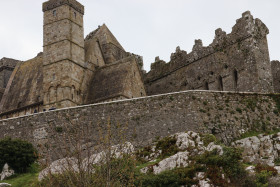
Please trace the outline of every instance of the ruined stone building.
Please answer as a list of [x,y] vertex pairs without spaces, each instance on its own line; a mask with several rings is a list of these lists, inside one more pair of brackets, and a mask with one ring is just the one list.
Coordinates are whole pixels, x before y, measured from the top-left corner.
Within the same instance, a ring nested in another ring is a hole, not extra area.
[[220,29],[216,30],[214,40],[208,47],[204,47],[201,40],[196,40],[192,52],[188,53],[178,47],[172,55],[169,64],[157,58],[151,66],[151,71],[147,73],[142,70],[143,62],[142,57],[126,51],[117,40],[105,24],[99,27],[85,37],[83,24],[84,6],[75,0],[49,0],[43,4],[44,21],[43,52],[38,54],[35,58],[27,61],[20,61],[4,58],[0,62],[0,92],[1,101],[0,106],[1,118],[13,117],[55,109],[102,102],[140,97],[157,94],[186,90],[209,90],[251,92],[267,92],[280,91],[280,63],[276,61],[270,62],[267,40],[268,29],[260,19],[254,19],[250,12],[245,12],[234,26],[231,33],[227,34]]

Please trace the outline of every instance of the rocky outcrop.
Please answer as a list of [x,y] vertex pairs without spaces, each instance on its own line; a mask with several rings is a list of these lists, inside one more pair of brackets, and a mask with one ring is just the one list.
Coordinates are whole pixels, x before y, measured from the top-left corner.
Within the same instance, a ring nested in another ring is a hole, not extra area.
[[0,183],[0,187],[10,187],[11,185],[12,184],[4,183]]
[[[169,157],[162,160],[158,163],[154,165],[146,167],[140,170],[144,173],[148,173],[146,172],[151,171],[155,174],[158,174],[164,171],[169,170],[180,167],[187,167],[191,162],[192,164],[193,160],[189,158],[191,157],[202,154],[206,151],[212,151],[216,149],[219,153],[221,156],[223,153],[222,146],[218,145],[217,145],[213,142],[211,142],[207,145],[203,142],[202,137],[197,133],[190,131],[189,132],[179,133],[178,133],[173,136],[177,141],[176,140],[176,145],[178,148],[179,152]],[[145,159],[149,160],[158,158],[161,154],[163,150],[157,150],[155,146],[154,146],[150,155],[150,156],[146,157]]]
[[134,152],[134,148],[132,144],[128,142],[126,142],[126,143],[118,145],[113,146],[109,149],[96,154],[94,154],[89,157],[85,158],[82,160],[77,160],[79,159],[73,157],[61,159],[53,162],[46,168],[40,172],[38,177],[39,181],[40,181],[49,175],[61,174],[65,172],[78,172],[92,170],[90,171],[94,172],[94,168],[93,170],[94,165],[103,163],[104,159],[108,158],[109,157],[119,158],[124,154],[130,154]]
[[243,160],[244,162],[256,164],[266,164],[270,166],[275,166],[280,160],[279,161],[280,151],[280,133],[276,133],[278,134],[269,135],[265,135],[261,134],[260,135],[246,138],[233,142],[232,145],[233,146],[240,148],[243,150],[242,154]]
[[[122,154],[135,154],[136,158],[141,160],[147,166],[139,170],[140,172],[147,175],[161,175],[162,172],[169,172],[177,169],[188,168],[186,169],[203,167],[203,170],[194,170],[191,180],[195,181],[195,184],[191,187],[214,187],[218,183],[213,182],[213,175],[209,174],[208,169],[213,170],[213,166],[205,161],[209,156],[213,159],[218,159],[215,161],[222,162],[217,158],[221,157],[230,158],[225,155],[235,153],[227,151],[230,149],[233,151],[243,150],[242,155],[242,160],[238,157],[230,157],[236,159],[235,163],[240,165],[243,169],[243,163],[250,164],[244,171],[247,176],[255,178],[262,172],[264,171],[269,173],[269,184],[279,185],[280,166],[277,166],[279,161],[278,160],[280,143],[280,133],[272,135],[265,135],[261,134],[257,136],[246,138],[233,142],[231,147],[227,147],[217,142],[213,135],[203,135],[191,131],[178,133],[162,139],[149,146],[135,152],[133,145],[128,142],[122,145],[111,146],[110,152],[106,151],[91,155],[80,162],[75,158],[67,158],[53,162],[50,166],[41,172],[39,176],[39,181],[50,174],[61,174],[66,171],[71,171],[75,172],[86,171],[94,172],[93,165],[105,163],[104,160],[109,157],[118,158],[122,158]],[[231,177],[225,171],[223,167],[228,164],[226,162],[224,166],[220,166],[214,171],[218,173],[214,175],[220,180],[223,181],[225,185],[231,184]],[[201,163],[197,158],[204,159]]]
[[14,175],[15,171],[14,173],[14,170],[13,170],[9,167],[7,163],[6,163],[3,168],[1,175],[0,173],[1,181],[13,175]]

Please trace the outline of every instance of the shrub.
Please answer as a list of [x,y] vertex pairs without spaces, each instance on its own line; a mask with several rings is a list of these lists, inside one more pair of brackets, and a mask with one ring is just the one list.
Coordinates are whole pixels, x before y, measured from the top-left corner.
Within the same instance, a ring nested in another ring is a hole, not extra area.
[[175,154],[180,151],[179,150],[179,149],[176,144],[177,140],[177,138],[175,137],[167,137],[157,142],[156,147],[157,150],[162,150],[162,153],[161,158],[167,157]]
[[264,171],[266,170],[262,171],[256,175],[256,183],[257,187],[267,187],[268,185],[268,180],[270,176],[271,178],[272,174],[270,171]]
[[266,165],[257,164],[256,168],[255,169],[257,173],[262,173],[264,171],[270,172],[271,175],[276,176],[278,174],[277,170],[273,167]]
[[216,137],[214,135],[210,134],[207,134],[203,135],[202,139],[205,146],[207,146],[212,142],[216,142]]
[[196,173],[205,170],[205,168],[201,166],[197,165],[191,165],[185,168],[176,168],[172,170],[165,171],[157,175],[153,174],[154,173],[144,174],[138,174],[141,176],[138,176],[136,181],[135,182],[135,186],[157,186],[161,187],[162,186],[166,186],[175,187],[184,185],[185,186],[189,186],[196,185],[198,184],[198,180],[194,178]]
[[240,108],[236,108],[236,111],[240,113],[241,115],[242,113],[242,109]]
[[35,162],[38,157],[37,156],[37,152],[35,148],[34,148],[32,144],[22,140],[17,139],[13,140],[10,138],[6,138],[0,141],[0,168],[2,169],[5,163],[9,163],[8,164],[11,168],[15,170],[16,173],[22,173],[26,172],[29,167]]
[[246,174],[246,173],[243,167],[239,161],[241,158],[241,151],[235,148],[224,147],[223,150],[223,155],[219,155],[216,149],[211,152],[207,152],[200,156],[196,159],[198,163],[205,165],[208,169],[207,168],[206,176],[212,180],[214,184],[220,186],[224,186],[228,182],[220,176],[224,172],[228,178],[229,177],[233,182],[235,181],[240,182],[240,177],[245,178]]

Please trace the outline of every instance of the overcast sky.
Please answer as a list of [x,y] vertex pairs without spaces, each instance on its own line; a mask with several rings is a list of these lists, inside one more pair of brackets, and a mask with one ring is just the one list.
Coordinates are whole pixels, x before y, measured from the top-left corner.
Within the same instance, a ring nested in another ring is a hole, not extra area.
[[[280,60],[280,51],[278,48],[280,41],[280,27],[279,23],[280,13],[279,9],[280,5],[280,0],[79,0],[85,7],[85,36],[90,32],[96,29],[99,25],[106,24],[122,45],[127,51],[144,56],[144,69],[149,70],[151,64],[156,56],[168,62],[171,54],[177,46],[190,53],[195,39],[202,39],[204,46],[206,46],[212,42],[216,28],[221,28],[229,33],[236,20],[241,17],[242,13],[249,9],[255,18],[259,18],[266,24],[270,31],[268,38],[271,60]],[[43,21],[42,4],[45,0],[0,0],[0,5],[1,9],[0,14],[0,58],[7,57],[23,60],[27,60],[36,56],[38,52],[42,51],[43,39]]]

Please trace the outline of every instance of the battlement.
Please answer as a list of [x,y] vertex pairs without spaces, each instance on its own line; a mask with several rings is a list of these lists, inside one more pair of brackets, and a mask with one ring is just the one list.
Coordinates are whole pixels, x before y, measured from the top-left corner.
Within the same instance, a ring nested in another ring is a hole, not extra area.
[[[266,76],[262,80],[269,80],[268,82],[256,83],[256,85],[260,84],[259,88],[256,87],[249,89],[245,85],[240,86],[240,89],[237,89],[237,79],[243,70],[245,76],[246,75],[245,71],[249,70],[257,63],[264,68],[266,72],[254,72],[257,77],[259,73],[263,75],[266,73],[270,75],[269,59],[268,48],[266,37],[269,31],[265,24],[259,19],[254,19],[250,12],[248,11],[243,13],[241,18],[236,20],[236,24],[232,28],[232,32],[228,34],[219,27],[215,32],[215,37],[213,41],[209,46],[205,47],[200,39],[196,40],[191,53],[188,53],[177,47],[176,52],[171,54],[170,61],[167,63],[161,60],[157,57],[154,63],[151,64],[151,70],[145,76],[145,83],[148,90],[151,89],[148,93],[148,95],[191,89],[199,89],[222,90],[224,89],[223,80],[235,73],[235,83],[232,79],[226,84],[227,88],[224,90],[231,91],[237,90],[244,91],[268,92],[272,89],[269,88],[270,80]],[[259,57],[254,59],[255,63],[252,62],[253,56],[257,55]],[[156,89],[162,86],[163,87],[161,91]],[[259,50],[268,51],[264,53]],[[170,86],[169,90],[165,88]],[[209,89],[210,82],[212,84]]]
[[9,58],[5,58],[5,57],[1,59],[0,60],[0,68],[5,67],[11,68],[15,68],[15,66],[16,66],[19,61],[20,63],[20,61],[13,59]]
[[43,12],[50,10],[51,10],[60,6],[64,5],[68,5],[73,8],[77,11],[81,13],[82,14],[84,14],[84,6],[75,0],[50,0],[44,3],[43,4]]
[[219,27],[215,32],[215,37],[213,41],[208,47],[204,47],[201,39],[195,40],[192,52],[188,53],[183,51],[177,46],[176,52],[171,54],[170,60],[169,64],[161,60],[157,60],[151,64],[151,70],[148,74],[148,81],[150,82],[158,79],[162,77],[166,76],[176,70],[193,63],[216,52],[221,51],[227,47],[243,41],[253,36],[256,39],[265,37],[269,32],[269,31],[265,24],[259,19],[254,19],[249,10],[243,13],[240,19],[236,20],[236,24],[232,27],[232,32],[228,34]]

